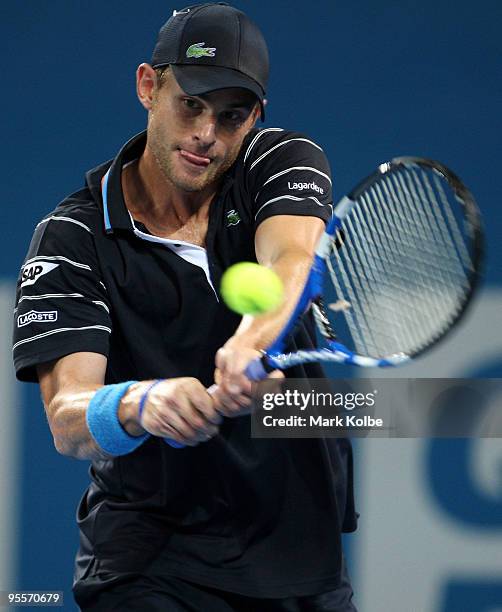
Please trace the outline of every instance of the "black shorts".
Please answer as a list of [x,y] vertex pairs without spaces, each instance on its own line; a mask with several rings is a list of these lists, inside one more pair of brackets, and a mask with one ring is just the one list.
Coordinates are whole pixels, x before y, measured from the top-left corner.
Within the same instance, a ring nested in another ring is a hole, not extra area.
[[199,585],[174,577],[155,578],[141,575],[127,578],[100,592],[92,597],[83,599],[81,594],[75,593],[75,599],[82,612],[294,612],[358,612],[352,602],[353,592],[347,572],[344,567],[340,586],[332,591],[315,595],[277,599],[269,599],[255,598]]

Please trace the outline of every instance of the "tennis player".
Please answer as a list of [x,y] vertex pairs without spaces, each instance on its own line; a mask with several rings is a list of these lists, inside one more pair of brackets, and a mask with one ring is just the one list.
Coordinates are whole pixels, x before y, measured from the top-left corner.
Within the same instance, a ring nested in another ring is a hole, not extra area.
[[[91,461],[90,482],[76,513],[81,536],[72,591],[81,610],[92,611],[353,611],[352,592],[341,549],[341,532],[356,529],[352,484],[352,453],[348,440],[250,439],[250,385],[242,370],[280,331],[301,289],[318,238],[332,211],[330,168],[320,146],[304,135],[278,128],[256,129],[255,122],[264,117],[269,66],[267,47],[258,27],[243,13],[223,3],[192,6],[175,12],[160,31],[151,61],[137,67],[137,95],[148,114],[147,130],[130,139],[113,159],[89,171],[83,188],[69,196],[37,225],[19,278],[14,329],[14,361],[19,380],[39,382],[56,449],[64,455]],[[276,270],[285,284],[285,307],[268,316],[241,318],[227,310],[217,293],[223,270],[241,260],[257,261]],[[289,344],[292,349],[313,346],[313,329],[308,316]],[[287,373],[297,377],[323,377],[320,365],[305,365]],[[183,443],[188,448],[174,449],[163,438]],[[205,390],[216,381],[221,385],[213,396]]]

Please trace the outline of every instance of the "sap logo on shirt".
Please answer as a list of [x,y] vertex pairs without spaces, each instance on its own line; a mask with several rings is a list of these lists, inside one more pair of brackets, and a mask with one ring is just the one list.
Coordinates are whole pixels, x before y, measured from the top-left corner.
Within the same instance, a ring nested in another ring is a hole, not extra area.
[[35,311],[33,310],[29,312],[19,316],[18,315],[17,324],[18,327],[22,327],[29,324],[34,322],[39,323],[49,323],[57,321],[58,315],[58,311]]
[[47,262],[39,261],[25,266],[22,271],[21,278],[21,287],[32,285],[42,276],[46,274],[59,266],[59,264],[55,264]]
[[324,189],[320,187],[314,182],[307,183],[305,182],[298,183],[297,181],[292,183],[288,181],[288,188],[291,190],[313,190],[320,194],[324,194]]

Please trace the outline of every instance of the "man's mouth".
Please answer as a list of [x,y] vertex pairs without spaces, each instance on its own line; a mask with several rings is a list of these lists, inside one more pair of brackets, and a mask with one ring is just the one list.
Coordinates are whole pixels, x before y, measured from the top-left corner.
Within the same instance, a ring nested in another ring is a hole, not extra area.
[[209,157],[200,155],[183,149],[179,149],[179,153],[182,158],[188,162],[194,165],[203,167],[207,167],[211,163],[211,159]]

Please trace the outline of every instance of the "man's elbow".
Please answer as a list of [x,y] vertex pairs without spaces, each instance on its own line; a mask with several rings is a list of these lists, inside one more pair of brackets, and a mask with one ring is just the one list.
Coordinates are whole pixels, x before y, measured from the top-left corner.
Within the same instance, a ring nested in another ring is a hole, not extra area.
[[68,436],[62,435],[64,434],[52,431],[54,446],[57,452],[63,456],[72,457],[76,457],[76,450],[74,445],[69,441]]
[[60,437],[53,436],[54,445],[57,452],[62,455],[65,456],[74,456],[73,453],[68,444],[67,441]]
[[88,454],[84,445],[75,443],[66,435],[58,434],[60,435],[53,434],[54,445],[57,452],[61,455],[77,459],[85,460],[92,459],[93,455]]
[[75,456],[75,450],[69,436],[69,429],[65,411],[65,405],[64,398],[57,394],[46,408],[49,425],[53,438],[55,448],[58,453],[65,456]]

